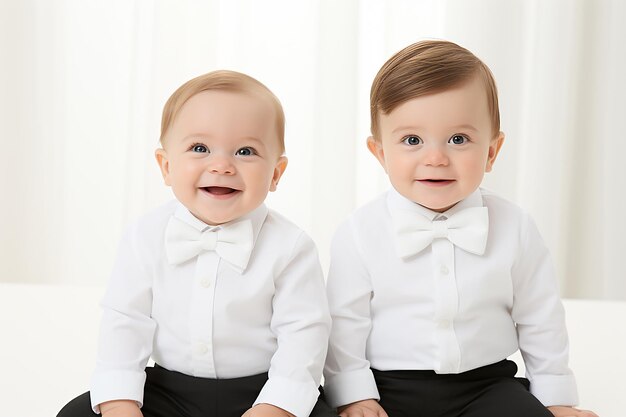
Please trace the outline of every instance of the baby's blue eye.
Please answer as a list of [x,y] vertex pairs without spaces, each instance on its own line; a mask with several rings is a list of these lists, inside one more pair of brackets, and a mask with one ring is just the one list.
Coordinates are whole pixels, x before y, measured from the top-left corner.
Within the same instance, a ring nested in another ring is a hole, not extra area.
[[204,145],[200,144],[194,144],[191,149],[193,152],[202,153],[207,153],[209,152],[208,148]]
[[420,137],[413,135],[409,135],[411,136],[406,136],[403,140],[404,143],[408,145],[413,146],[418,145],[423,143],[422,139]]
[[468,141],[467,137],[466,137],[462,135],[454,135],[449,139],[448,143],[450,143],[456,145],[461,145],[467,142]]
[[245,156],[255,155],[256,153],[254,149],[250,147],[246,147],[239,149],[236,153],[236,155]]

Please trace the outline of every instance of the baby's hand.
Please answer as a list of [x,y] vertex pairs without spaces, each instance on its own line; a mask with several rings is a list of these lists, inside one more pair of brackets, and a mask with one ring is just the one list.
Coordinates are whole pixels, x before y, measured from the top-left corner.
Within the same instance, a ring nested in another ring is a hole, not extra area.
[[388,417],[387,413],[383,409],[376,400],[369,399],[352,403],[345,406],[339,407],[338,411],[340,417]]
[[556,417],[599,417],[596,413],[586,410],[580,410],[573,407],[559,406],[551,406],[546,408]]
[[144,417],[135,401],[125,400],[113,400],[115,401],[110,401],[100,404],[100,410],[102,414],[102,417]]
[[280,408],[270,404],[262,403],[254,406],[247,410],[241,417],[295,417],[294,415]]

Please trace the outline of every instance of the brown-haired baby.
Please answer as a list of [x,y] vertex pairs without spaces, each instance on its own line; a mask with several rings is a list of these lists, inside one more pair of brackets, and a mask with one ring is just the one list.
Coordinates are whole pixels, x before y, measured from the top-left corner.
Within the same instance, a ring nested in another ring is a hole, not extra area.
[[[468,50],[447,41],[425,41],[412,44],[391,57],[378,72],[371,89],[371,135],[366,144],[388,174],[393,189],[356,211],[337,231],[333,240],[327,290],[333,323],[325,372],[325,390],[330,406],[338,407],[341,417],[421,417],[487,417],[596,416],[573,408],[577,401],[576,383],[568,365],[568,343],[563,310],[550,257],[533,221],[519,207],[479,187],[485,172],[490,172],[505,138],[500,129],[497,90],[490,69]],[[528,379],[514,378],[518,367],[507,358],[519,349],[524,357]]]

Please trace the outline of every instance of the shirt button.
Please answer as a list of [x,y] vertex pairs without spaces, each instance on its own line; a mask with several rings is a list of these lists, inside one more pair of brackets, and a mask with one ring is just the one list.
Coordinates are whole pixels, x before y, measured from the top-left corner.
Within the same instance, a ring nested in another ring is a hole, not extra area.
[[195,350],[197,355],[203,355],[207,353],[208,352],[208,348],[206,344],[202,343],[198,343],[200,344],[197,344]]
[[445,265],[441,265],[440,267],[440,271],[442,275],[448,275],[449,271],[448,267]]
[[446,320],[442,319],[437,322],[438,327],[443,329],[444,328],[449,328],[451,323],[449,320]]
[[204,288],[209,288],[211,285],[211,280],[208,278],[204,278],[200,281],[200,285]]

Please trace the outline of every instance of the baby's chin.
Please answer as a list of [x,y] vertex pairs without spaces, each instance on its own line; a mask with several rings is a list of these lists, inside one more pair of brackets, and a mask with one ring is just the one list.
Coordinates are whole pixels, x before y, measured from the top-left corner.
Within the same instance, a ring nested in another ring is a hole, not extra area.
[[200,220],[206,224],[212,226],[217,226],[223,224],[228,223],[236,219],[234,216],[226,214],[221,215],[213,213],[209,214],[205,213],[198,213],[191,211],[194,217]]
[[458,201],[454,202],[432,202],[419,200],[417,201],[412,200],[416,203],[432,211],[442,213],[448,210],[458,204]]
[[458,203],[459,201],[440,199],[428,199],[422,198],[414,192],[407,192],[407,190],[400,191],[396,187],[396,191],[404,197],[412,202],[432,211],[439,212],[444,212],[446,211]]

